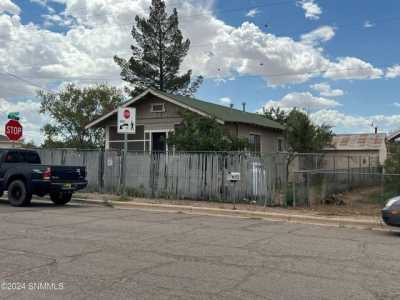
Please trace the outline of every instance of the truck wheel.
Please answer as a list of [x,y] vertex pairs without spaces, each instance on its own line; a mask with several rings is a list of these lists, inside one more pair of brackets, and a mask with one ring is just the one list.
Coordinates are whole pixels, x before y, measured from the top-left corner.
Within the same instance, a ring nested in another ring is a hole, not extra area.
[[53,192],[55,193],[50,193],[50,197],[54,204],[59,205],[64,205],[70,201],[72,197],[72,193],[67,193]]
[[27,190],[25,183],[21,180],[14,180],[9,184],[8,189],[8,197],[9,203],[13,206],[24,206],[29,205],[31,200],[32,196]]

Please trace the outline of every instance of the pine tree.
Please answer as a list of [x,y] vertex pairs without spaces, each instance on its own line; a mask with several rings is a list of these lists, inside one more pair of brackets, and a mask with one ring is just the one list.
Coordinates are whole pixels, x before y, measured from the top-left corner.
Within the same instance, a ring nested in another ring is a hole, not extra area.
[[121,76],[123,80],[132,84],[134,89],[130,91],[132,95],[136,95],[149,87],[153,87],[159,90],[175,94],[188,95],[194,94],[201,84],[203,79],[200,75],[191,83],[192,69],[183,74],[179,73],[181,63],[187,54],[190,46],[190,39],[184,40],[181,32],[178,26],[178,14],[175,8],[169,17],[166,12],[165,2],[162,0],[152,0],[149,17],[148,19],[136,16],[134,25],[131,32],[135,44],[131,46],[132,53],[132,57],[128,60],[115,56],[114,60],[121,68]]

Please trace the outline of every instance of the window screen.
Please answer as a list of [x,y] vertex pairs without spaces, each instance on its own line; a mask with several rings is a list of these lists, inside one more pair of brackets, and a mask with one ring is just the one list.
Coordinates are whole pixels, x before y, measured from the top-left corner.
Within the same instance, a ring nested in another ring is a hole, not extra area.
[[279,138],[278,140],[278,144],[277,149],[278,147],[277,151],[279,152],[282,152],[283,150],[283,140]]
[[250,150],[251,152],[260,153],[261,147],[260,139],[260,135],[252,134],[250,134],[249,138]]
[[163,103],[158,103],[156,104],[152,104],[151,107],[151,112],[165,112],[165,107]]

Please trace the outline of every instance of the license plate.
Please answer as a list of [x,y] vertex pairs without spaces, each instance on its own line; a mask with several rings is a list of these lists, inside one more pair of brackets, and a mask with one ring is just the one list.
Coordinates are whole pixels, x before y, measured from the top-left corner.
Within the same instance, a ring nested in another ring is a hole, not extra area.
[[63,187],[64,189],[68,189],[72,188],[72,185],[70,184],[64,184]]

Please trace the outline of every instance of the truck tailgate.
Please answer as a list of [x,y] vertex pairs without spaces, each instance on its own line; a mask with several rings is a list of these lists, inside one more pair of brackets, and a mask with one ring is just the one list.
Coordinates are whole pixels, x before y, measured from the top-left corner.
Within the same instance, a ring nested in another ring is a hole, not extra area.
[[66,181],[70,182],[71,181],[80,181],[85,179],[86,173],[86,168],[81,166],[50,166],[51,170],[51,175],[52,181],[57,181],[61,182]]

